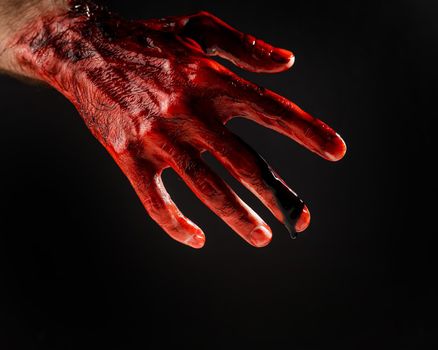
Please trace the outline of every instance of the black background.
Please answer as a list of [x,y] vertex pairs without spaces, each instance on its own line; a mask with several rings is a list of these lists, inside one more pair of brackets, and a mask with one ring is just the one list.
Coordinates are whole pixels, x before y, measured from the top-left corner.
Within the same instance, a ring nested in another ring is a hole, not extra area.
[[248,203],[267,220],[274,232],[273,242],[264,249],[251,248],[197,200],[173,172],[165,171],[165,182],[177,205],[207,233],[207,243],[203,250],[193,250],[171,240],[147,215],[123,174],[98,142],[93,138],[70,103],[57,92],[41,86],[23,83],[7,76],[0,77],[1,111],[1,163],[0,182],[1,210],[0,261],[0,348],[5,349],[77,349],[87,345],[111,349],[149,348],[156,340],[165,345],[201,346],[205,349],[225,349],[261,345],[268,349],[320,349],[332,346],[353,349],[392,345],[402,349],[420,349],[437,341],[434,235],[436,180],[433,147],[437,73],[438,5],[433,1],[268,2],[264,1],[107,1],[111,8],[131,18],[185,14],[204,9],[212,12],[238,28],[295,52],[297,61],[291,71],[277,75],[241,74],[284,95],[337,129],[349,146],[346,158],[338,163],[325,162],[284,137],[243,119],[233,120],[228,126],[259,151],[307,203],[312,213],[311,227],[295,241],[290,240],[286,231],[257,200],[233,180],[209,157],[209,163],[219,171]]

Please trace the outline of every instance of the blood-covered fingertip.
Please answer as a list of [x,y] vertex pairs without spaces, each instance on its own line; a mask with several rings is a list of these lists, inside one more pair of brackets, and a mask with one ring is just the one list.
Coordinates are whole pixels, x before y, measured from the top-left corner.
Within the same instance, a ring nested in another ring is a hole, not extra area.
[[287,50],[279,48],[274,48],[270,55],[271,60],[275,62],[276,63],[284,65],[288,68],[292,66],[295,60],[295,57],[293,53]]
[[205,235],[201,234],[198,233],[190,237],[190,239],[186,242],[185,243],[191,247],[197,249],[198,249],[202,248],[205,244]]
[[250,242],[256,247],[263,247],[269,244],[272,238],[272,232],[267,228],[264,226],[260,225],[255,228],[254,228],[249,237]]
[[298,233],[303,231],[306,230],[310,223],[310,217],[311,219],[310,213],[306,205],[305,204],[300,215],[297,220],[296,224],[295,225],[295,231]]
[[325,158],[331,161],[337,161],[341,159],[345,156],[347,150],[347,146],[345,142],[341,137],[340,135],[336,133],[335,137],[332,138],[326,145],[324,153]]

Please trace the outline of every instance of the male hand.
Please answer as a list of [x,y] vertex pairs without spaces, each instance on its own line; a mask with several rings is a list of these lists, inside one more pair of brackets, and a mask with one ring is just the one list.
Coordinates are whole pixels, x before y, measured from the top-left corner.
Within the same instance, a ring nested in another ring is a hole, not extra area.
[[205,235],[198,226],[182,214],[168,194],[161,179],[163,169],[170,167],[183,179],[196,196],[246,241],[256,247],[264,247],[273,238],[270,228],[252,209],[247,206],[225,182],[207,166],[200,155],[207,150],[239,181],[262,201],[279,221],[285,224],[291,233],[303,231],[309,225],[310,215],[306,206],[256,151],[225,127],[226,122],[237,116],[247,118],[287,136],[326,159],[336,161],[343,157],[347,148],[340,136],[324,123],[305,112],[285,98],[241,78],[212,59],[216,55],[231,61],[238,67],[255,72],[271,73],[284,71],[292,66],[295,57],[291,52],[277,48],[236,30],[209,13],[203,12],[194,15],[142,21],[125,20],[85,1],[73,1],[33,17],[9,42],[5,50],[7,57],[13,57],[20,73],[47,82],[61,92],[74,104],[93,134],[109,152],[128,178],[150,216],[175,240],[195,248],[201,248],[205,242]]

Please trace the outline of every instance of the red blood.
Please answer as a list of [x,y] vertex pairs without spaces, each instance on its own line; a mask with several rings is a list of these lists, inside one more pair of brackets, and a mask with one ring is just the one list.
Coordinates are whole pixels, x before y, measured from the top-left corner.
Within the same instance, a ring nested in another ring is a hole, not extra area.
[[16,48],[17,58],[26,74],[49,83],[63,94],[74,104],[93,134],[109,152],[129,179],[150,216],[173,238],[197,249],[204,245],[205,237],[202,230],[180,212],[165,189],[161,177],[162,170],[171,166],[203,202],[249,243],[257,247],[268,245],[272,235],[269,226],[239,198],[231,188],[202,161],[201,152],[209,151],[243,184],[258,197],[289,230],[303,231],[308,225],[310,218],[307,208],[297,196],[254,150],[223,125],[234,116],[242,116],[290,137],[312,151],[329,160],[339,160],[345,153],[345,143],[329,126],[305,112],[288,100],[239,77],[212,59],[216,55],[226,58],[242,68],[256,72],[278,72],[288,69],[294,62],[293,54],[238,31],[209,13],[203,12],[194,15],[142,21],[125,20],[95,5],[82,1],[72,3],[69,12],[57,11],[48,13],[29,24],[10,44]]

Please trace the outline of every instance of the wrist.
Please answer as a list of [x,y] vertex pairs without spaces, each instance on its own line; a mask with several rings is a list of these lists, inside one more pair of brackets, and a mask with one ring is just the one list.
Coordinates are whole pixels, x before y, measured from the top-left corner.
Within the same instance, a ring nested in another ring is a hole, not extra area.
[[[9,73],[28,77],[40,80],[44,80],[38,71],[38,62],[33,60],[32,54],[36,52],[36,44],[56,35],[63,30],[62,26],[57,25],[57,21],[62,18],[66,18],[68,13],[75,7],[75,0],[18,0],[10,1],[12,5],[8,5],[8,0],[0,4],[0,69]],[[82,4],[86,1],[80,1]]]

